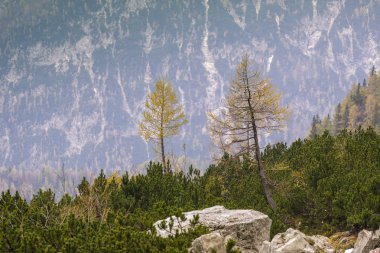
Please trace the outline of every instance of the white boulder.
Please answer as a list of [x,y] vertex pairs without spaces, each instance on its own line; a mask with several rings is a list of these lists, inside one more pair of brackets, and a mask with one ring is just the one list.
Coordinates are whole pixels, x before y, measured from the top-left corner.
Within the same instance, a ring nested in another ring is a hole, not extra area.
[[368,253],[372,250],[377,249],[380,245],[380,229],[379,229],[375,231],[373,231],[363,230],[359,233],[353,250],[352,253]]
[[[212,231],[218,232],[223,238],[230,238],[236,241],[236,246],[242,250],[242,252],[258,252],[261,247],[262,243],[270,238],[270,229],[272,221],[268,216],[260,212],[252,210],[229,210],[220,205],[208,208],[184,213],[184,219],[177,217],[170,217],[164,220],[157,221],[154,225],[158,236],[167,237],[176,233],[181,233],[186,231],[193,226],[191,221],[198,215],[198,222],[207,227]],[[202,243],[205,244],[208,239],[216,236],[215,234],[208,237],[204,237]],[[206,248],[209,246],[201,246]],[[207,251],[199,251],[203,253]]]
[[289,228],[286,232],[278,234],[273,238],[271,242],[268,241],[264,242],[262,248],[260,252],[263,253],[315,253],[320,252],[329,253],[333,253],[334,249],[331,245],[328,238],[320,235],[314,236],[307,236],[301,232],[295,229]]
[[226,249],[224,243],[224,238],[220,233],[216,232],[213,232],[208,234],[200,236],[199,238],[195,239],[192,243],[192,248],[188,251],[192,252],[201,253],[211,253],[215,252],[220,253],[226,253]]

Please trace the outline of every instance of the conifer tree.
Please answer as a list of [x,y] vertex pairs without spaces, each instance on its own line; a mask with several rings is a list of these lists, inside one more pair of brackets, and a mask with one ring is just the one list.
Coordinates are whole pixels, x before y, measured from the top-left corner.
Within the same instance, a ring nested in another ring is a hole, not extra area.
[[333,129],[331,120],[330,115],[329,113],[328,116],[324,118],[321,124],[322,129],[326,130],[330,133],[332,133]]
[[380,129],[380,107],[378,103],[376,103],[373,114],[374,114],[373,117],[373,126],[375,129],[375,130],[379,131]]
[[371,71],[370,76],[374,76],[376,73],[376,69],[374,65],[373,65],[371,69]]
[[343,125],[342,123],[344,129],[347,128],[348,128],[349,122],[349,107],[348,103],[347,103],[344,110],[342,119],[343,123]]
[[350,107],[349,112],[350,117],[349,118],[349,128],[353,130],[357,128],[355,127],[358,127],[360,123],[359,122],[360,116],[360,112],[359,107],[355,104]]
[[334,133],[337,134],[342,130],[344,129],[343,123],[343,118],[341,110],[342,110],[340,102],[337,106],[335,111],[333,123]]
[[318,134],[318,129],[321,123],[321,121],[319,115],[317,114],[318,115],[314,115],[312,119],[312,124],[311,129],[309,135],[310,138],[312,138],[316,135]]
[[155,90],[149,95],[145,105],[145,110],[143,113],[143,118],[139,126],[140,135],[146,140],[152,140],[158,144],[161,152],[161,158],[164,170],[166,171],[167,169],[165,154],[164,138],[178,134],[179,128],[188,122],[183,109],[183,105],[179,104],[175,93],[171,83],[161,79],[156,82]]
[[232,152],[236,155],[245,155],[256,159],[257,165],[262,188],[268,203],[274,211],[276,208],[276,203],[272,197],[270,187],[265,175],[264,165],[261,156],[259,141],[259,137],[260,131],[270,131],[279,129],[286,117],[286,108],[280,106],[280,94],[275,91],[269,79],[263,79],[257,70],[253,70],[247,54],[243,56],[237,68],[236,73],[230,88],[230,92],[227,97],[226,110],[219,115],[212,113],[209,114],[211,135],[217,140],[222,139],[222,143],[218,142],[216,144],[223,148],[226,145],[230,147]]
[[375,94],[369,93],[367,96],[365,107],[365,114],[364,114],[366,126],[370,126],[374,127],[375,125],[375,115],[377,100]]
[[87,178],[83,177],[80,184],[78,186],[78,188],[77,186],[80,195],[88,195],[90,190],[89,189],[89,182],[85,179]]
[[356,89],[351,96],[352,101],[360,108],[363,108],[365,100],[364,96],[363,96],[361,87],[360,82],[356,87]]

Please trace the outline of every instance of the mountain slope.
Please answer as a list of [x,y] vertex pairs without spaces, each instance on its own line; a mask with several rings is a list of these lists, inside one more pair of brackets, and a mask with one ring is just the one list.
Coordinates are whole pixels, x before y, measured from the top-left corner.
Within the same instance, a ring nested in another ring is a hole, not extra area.
[[312,114],[327,114],[349,89],[348,84],[363,79],[371,65],[380,65],[379,30],[375,21],[380,19],[380,2],[375,0],[362,2],[350,1],[228,1],[141,1],[131,0],[123,2],[112,0],[84,1],[53,1],[37,0],[32,2],[7,0],[0,4],[0,75],[0,166],[26,168],[57,167],[63,164],[69,168],[121,168],[130,170],[138,164],[154,157],[154,150],[139,137],[136,130],[146,96],[155,80],[162,75],[172,81],[185,108],[190,122],[178,136],[167,141],[168,152],[202,163],[208,163],[212,150],[207,131],[206,111],[218,109],[228,89],[228,85],[240,56],[245,50],[255,57],[261,69],[284,94],[284,104],[288,104],[293,113],[285,133],[263,137],[263,142],[282,140],[288,141],[305,136]]

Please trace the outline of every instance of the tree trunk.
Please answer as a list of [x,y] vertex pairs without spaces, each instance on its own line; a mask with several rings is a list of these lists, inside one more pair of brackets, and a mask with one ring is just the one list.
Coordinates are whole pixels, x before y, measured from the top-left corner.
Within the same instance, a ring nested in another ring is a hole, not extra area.
[[271,207],[273,211],[275,211],[277,207],[275,200],[273,199],[269,185],[265,175],[265,171],[261,156],[257,132],[257,130],[253,117],[252,122],[252,128],[254,133],[255,151],[255,157],[258,165],[259,175],[262,187],[266,198],[268,203]]
[[165,170],[167,170],[166,167],[165,155],[164,150],[164,139],[162,136],[160,139],[161,148],[162,164],[164,173],[168,172]]
[[163,102],[161,106],[161,116],[160,121],[161,119],[160,126],[160,138],[161,150],[162,162],[163,172],[166,173],[167,173],[166,168],[165,154],[164,145],[164,128],[163,124],[164,118],[163,120],[164,114],[165,98],[163,95]]
[[247,102],[248,102],[251,120],[251,123],[254,136],[255,156],[257,162],[259,173],[259,175],[264,194],[268,203],[271,207],[273,211],[275,211],[277,207],[276,203],[273,198],[271,192],[268,182],[265,175],[265,171],[261,156],[260,148],[258,139],[258,135],[255,117],[254,116],[254,111],[253,107],[251,103],[251,90],[249,89],[248,80],[248,76],[247,76],[244,81],[246,82],[246,90],[248,93],[248,98]]

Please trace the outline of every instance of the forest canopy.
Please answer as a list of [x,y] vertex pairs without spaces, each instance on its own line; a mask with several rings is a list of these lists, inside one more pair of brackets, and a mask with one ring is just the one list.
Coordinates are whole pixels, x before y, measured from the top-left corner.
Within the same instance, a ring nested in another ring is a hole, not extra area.
[[315,115],[312,120],[312,125],[308,136],[313,136],[316,134],[321,134],[326,130],[333,134],[338,134],[342,129],[354,130],[360,126],[365,128],[372,127],[376,132],[380,133],[380,75],[378,75],[374,66],[373,66],[368,77],[368,82],[365,78],[362,83],[353,84],[350,90],[341,103],[336,106],[332,116],[328,115],[324,118],[320,119],[319,115]]

